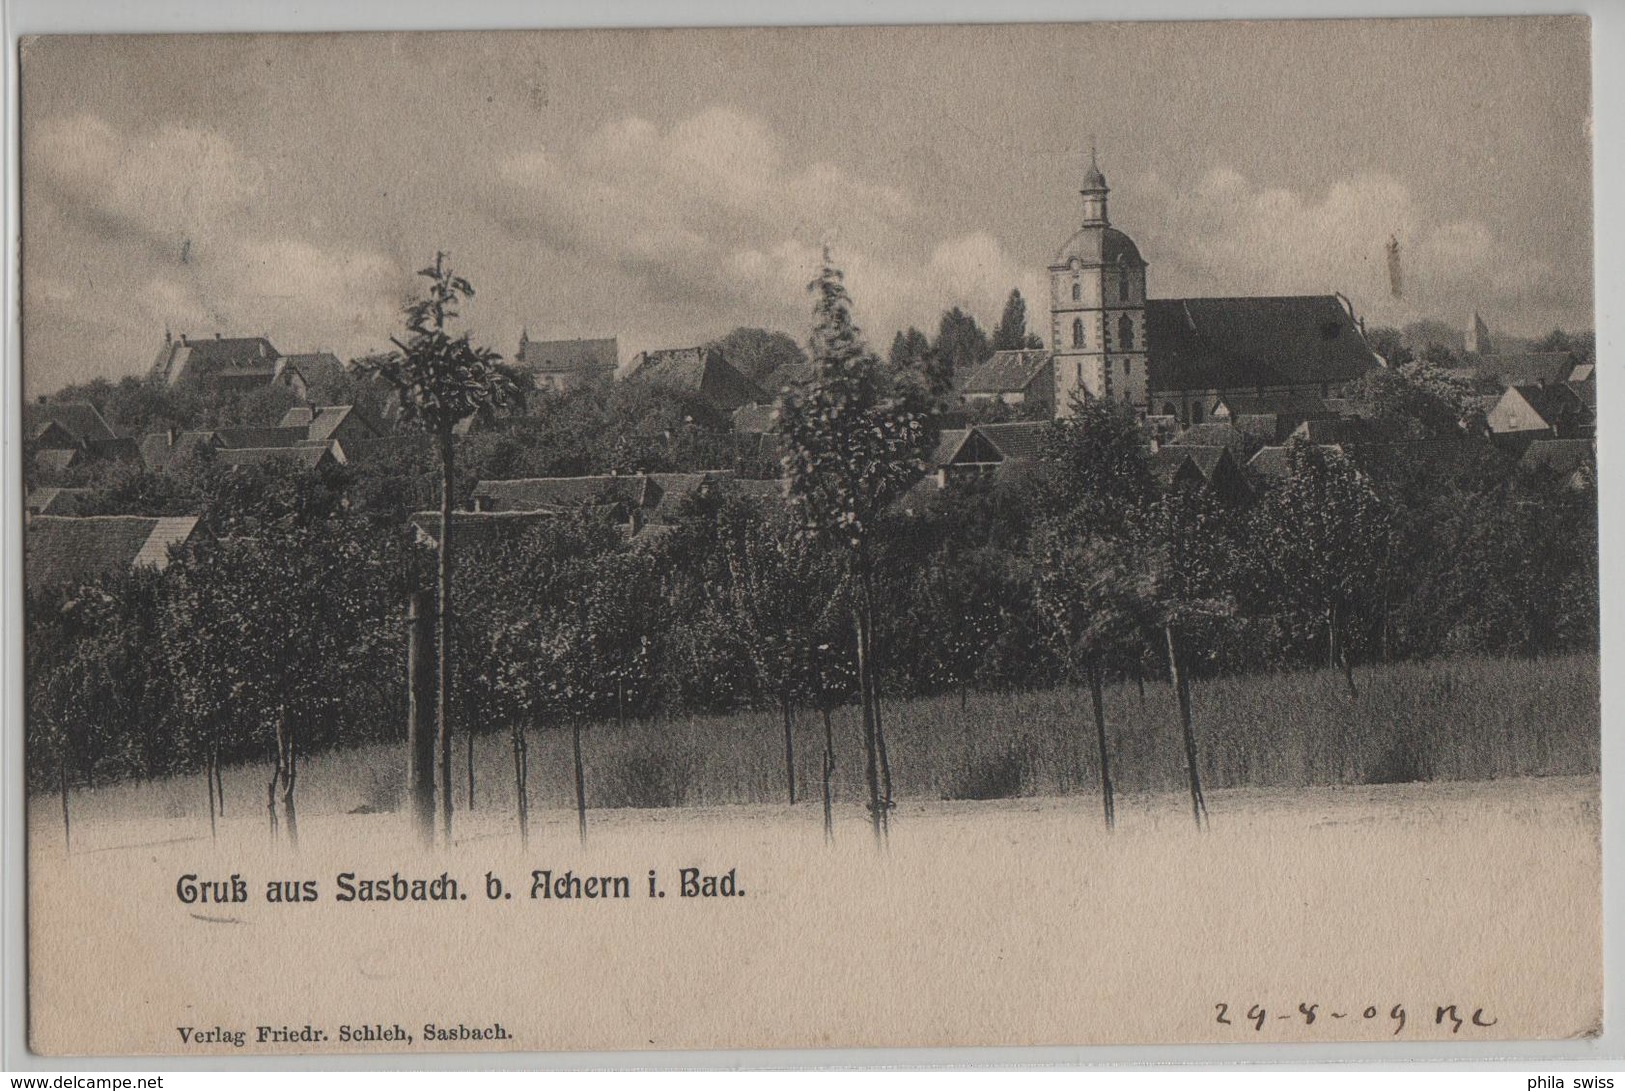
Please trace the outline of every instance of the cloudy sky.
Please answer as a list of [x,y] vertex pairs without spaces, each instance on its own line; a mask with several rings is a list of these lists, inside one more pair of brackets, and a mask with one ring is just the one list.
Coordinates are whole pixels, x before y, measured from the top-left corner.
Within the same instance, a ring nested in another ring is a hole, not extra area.
[[[879,347],[910,322],[931,330],[944,307],[964,305],[991,326],[1010,287],[1041,298],[1045,266],[1079,220],[1078,183],[1092,138],[1112,188],[1111,215],[1148,259],[1153,297],[1343,292],[1372,323],[1436,316],[1458,324],[1476,307],[1493,328],[1524,334],[1592,325],[1589,44],[1583,19],[804,30],[40,39],[23,54],[25,386],[32,395],[96,375],[122,376],[148,367],[167,327],[177,334],[266,334],[284,352],[329,349],[346,358],[386,344],[416,270],[444,248],[480,293],[468,317],[480,340],[511,354],[523,328],[534,338],[618,335],[622,351],[698,343],[738,325],[767,325],[804,338],[810,309],[805,286],[825,241],[847,271],[860,322]],[[1390,294],[1383,249],[1390,235],[1400,240],[1405,294]]]

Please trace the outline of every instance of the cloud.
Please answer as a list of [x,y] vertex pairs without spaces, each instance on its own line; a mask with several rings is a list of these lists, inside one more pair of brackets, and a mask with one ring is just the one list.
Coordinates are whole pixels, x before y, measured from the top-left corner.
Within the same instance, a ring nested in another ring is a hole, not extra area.
[[910,193],[823,161],[798,162],[792,147],[757,117],[733,107],[712,107],[662,128],[640,118],[623,118],[604,125],[572,148],[523,150],[499,168],[507,188],[497,215],[507,229],[587,265],[579,274],[633,284],[644,305],[630,333],[677,343],[740,324],[780,326],[800,336],[809,318],[806,288],[827,243],[846,273],[858,316],[876,341],[889,340],[892,330],[908,323],[933,327],[940,311],[959,304],[993,319],[1011,287],[1034,278],[985,232],[940,239]]
[[[1315,194],[1256,184],[1232,169],[1212,170],[1185,188],[1155,174],[1139,184],[1135,205],[1158,212],[1145,225],[1120,224],[1135,236],[1152,267],[1152,296],[1246,295],[1343,292],[1371,322],[1399,324],[1427,316],[1455,320],[1477,308],[1496,326],[1530,328],[1550,323],[1555,312],[1577,325],[1589,325],[1588,277],[1560,278],[1547,262],[1513,258],[1513,248],[1482,221],[1438,217],[1422,206],[1403,182],[1381,172],[1362,174]],[[1386,246],[1391,237],[1399,242],[1403,293],[1395,298],[1389,281]]]
[[225,138],[209,130],[166,124],[146,134],[120,133],[100,117],[80,115],[44,121],[26,144],[30,181],[46,189],[53,211],[65,219],[110,237],[136,237],[179,250],[186,240],[228,238],[236,220],[265,195],[265,172]]
[[214,331],[269,335],[283,351],[325,347],[344,351],[397,325],[398,304],[409,287],[406,272],[377,252],[333,239],[302,238],[266,222],[260,211],[274,191],[261,164],[217,133],[166,124],[146,133],[120,132],[98,117],[80,116],[41,123],[27,147],[30,186],[24,212],[30,256],[23,285],[28,385],[47,390],[66,382],[141,372],[152,359],[164,329],[201,336]]

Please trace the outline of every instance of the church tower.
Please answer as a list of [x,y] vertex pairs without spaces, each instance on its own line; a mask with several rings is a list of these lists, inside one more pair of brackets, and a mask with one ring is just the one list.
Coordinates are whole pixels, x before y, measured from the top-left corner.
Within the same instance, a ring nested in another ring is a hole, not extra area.
[[1114,398],[1144,408],[1149,400],[1145,324],[1146,266],[1131,238],[1110,226],[1107,207],[1108,187],[1091,148],[1091,161],[1080,192],[1083,199],[1083,223],[1050,264],[1051,313],[1050,346],[1054,358],[1057,416],[1070,416],[1073,397]]

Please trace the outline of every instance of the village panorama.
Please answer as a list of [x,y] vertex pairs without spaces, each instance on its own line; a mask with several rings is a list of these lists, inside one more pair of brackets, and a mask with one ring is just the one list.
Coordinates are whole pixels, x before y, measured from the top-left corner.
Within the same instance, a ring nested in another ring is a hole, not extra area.
[[486,346],[472,322],[475,290],[444,255],[430,254],[388,353],[344,361],[300,343],[300,331],[163,330],[145,375],[73,385],[27,404],[28,776],[37,801],[60,796],[57,838],[71,847],[77,806],[97,811],[119,783],[186,785],[165,807],[207,831],[245,814],[295,843],[301,815],[395,815],[425,843],[456,837],[463,814],[503,814],[527,841],[537,808],[569,808],[580,840],[611,809],[782,802],[834,837],[850,812],[883,843],[905,802],[1078,796],[1110,830],[1139,797],[1177,794],[1200,830],[1215,791],[1593,775],[1598,758],[1595,386],[1592,335],[1558,329],[1538,342],[1496,332],[1481,316],[1376,329],[1344,295],[1162,299],[1132,234],[1111,220],[1105,174],[1091,156],[1069,236],[1057,242],[1043,300],[1012,292],[991,331],[964,309],[868,345],[833,249],[808,273],[807,329],[740,328],[699,346],[624,346],[616,336]]

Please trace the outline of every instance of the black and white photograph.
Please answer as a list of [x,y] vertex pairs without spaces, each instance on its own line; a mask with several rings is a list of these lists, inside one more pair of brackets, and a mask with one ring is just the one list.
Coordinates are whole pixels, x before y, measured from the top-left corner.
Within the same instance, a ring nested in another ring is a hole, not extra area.
[[28,1048],[41,1056],[277,1057],[365,1053],[1556,1041],[1603,1033],[1598,406],[1593,261],[1591,24],[1583,15],[1444,19],[26,37],[19,45]]

